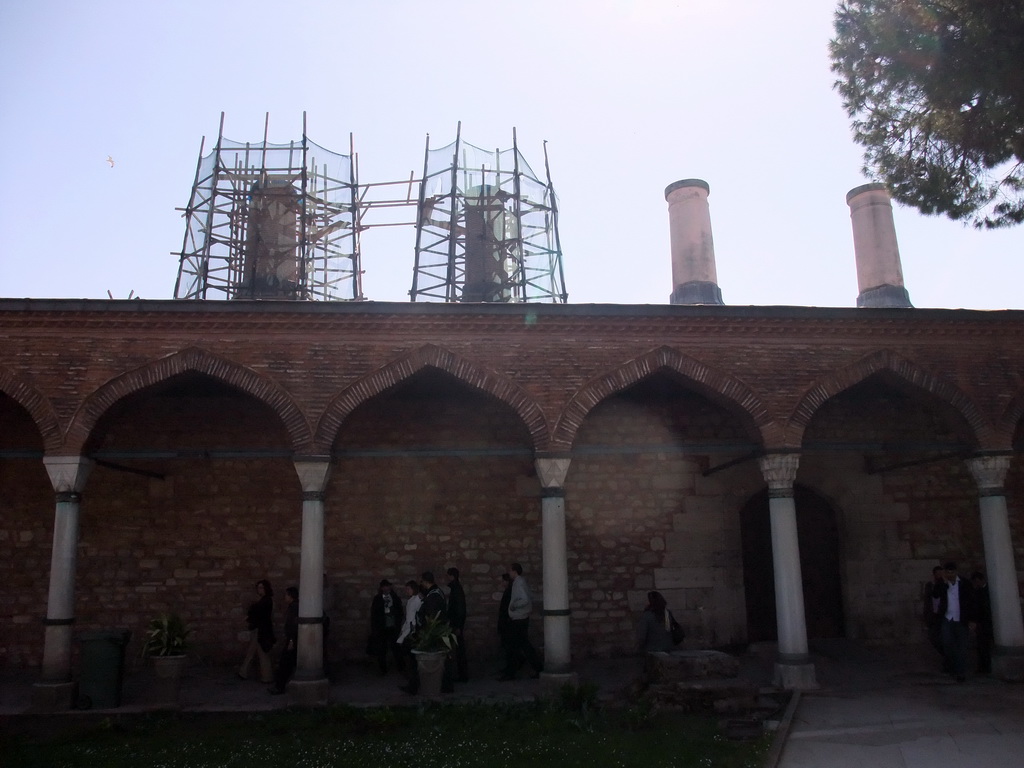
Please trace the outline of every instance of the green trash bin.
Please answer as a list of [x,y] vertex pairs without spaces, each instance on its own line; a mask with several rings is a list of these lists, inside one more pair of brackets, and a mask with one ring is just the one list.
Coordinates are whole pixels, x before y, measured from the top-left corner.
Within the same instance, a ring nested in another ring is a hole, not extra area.
[[124,669],[125,652],[131,636],[131,630],[99,630],[80,634],[81,648],[81,672],[79,681],[77,706],[82,709],[97,708],[110,708],[120,706]]

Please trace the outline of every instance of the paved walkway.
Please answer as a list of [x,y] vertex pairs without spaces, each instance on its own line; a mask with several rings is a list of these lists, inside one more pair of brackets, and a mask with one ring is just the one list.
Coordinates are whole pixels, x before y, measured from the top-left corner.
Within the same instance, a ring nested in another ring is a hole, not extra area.
[[973,676],[962,685],[936,671],[939,659],[930,647],[887,649],[873,649],[843,641],[812,644],[821,689],[800,695],[778,763],[779,768],[1021,768],[1024,764],[1024,684],[1007,683],[987,677]]
[[[194,712],[269,711],[289,706],[288,695],[274,696],[267,693],[268,686],[255,680],[240,681],[233,668],[202,666],[191,666],[181,684],[179,703],[181,710]],[[330,701],[358,706],[415,704],[420,698],[399,690],[407,682],[394,671],[385,676],[379,676],[373,663],[349,663],[331,684]],[[531,701],[543,692],[544,680],[530,679],[526,672],[515,681],[498,681],[497,667],[474,670],[469,682],[456,684],[454,693],[442,695],[442,701]],[[598,684],[600,695],[609,698],[621,697],[622,691],[638,678],[641,666],[640,658],[582,662],[577,670],[581,680]],[[0,718],[29,714],[32,686],[38,679],[38,672],[0,670]],[[122,693],[121,706],[104,711],[108,713],[128,713],[149,711],[160,707],[159,687],[148,668],[128,674]]]
[[[935,672],[939,661],[930,648],[874,649],[844,640],[811,643],[820,689],[801,694],[773,752],[777,768],[1020,768],[1024,767],[1024,684],[1011,684],[984,677],[972,677],[960,685]],[[259,682],[238,680],[231,668],[192,667],[184,680],[180,701],[182,709],[196,712],[265,711],[287,707],[287,696],[271,696]],[[351,664],[332,684],[331,701],[362,705],[393,705],[414,703],[417,699],[399,690],[402,681],[395,672],[382,678],[369,665]],[[490,669],[480,669],[470,682],[456,685],[455,694],[445,695],[444,700],[531,700],[543,691],[543,681],[526,679],[500,683]],[[580,680],[596,684],[605,699],[622,699],[626,688],[639,677],[639,658],[583,662],[578,665]],[[35,674],[0,672],[0,722],[24,716],[28,710]],[[145,671],[129,675],[120,707],[106,714],[147,711],[154,708],[152,679]],[[770,682],[772,646],[753,647],[741,660],[741,674],[761,686]]]

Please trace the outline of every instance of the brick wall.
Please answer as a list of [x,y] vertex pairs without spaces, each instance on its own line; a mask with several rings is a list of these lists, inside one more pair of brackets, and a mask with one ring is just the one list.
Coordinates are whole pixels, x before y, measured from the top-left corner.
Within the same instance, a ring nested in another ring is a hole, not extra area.
[[[362,657],[370,599],[381,576],[401,583],[429,567],[440,577],[449,564],[460,567],[470,604],[469,648],[477,658],[493,656],[500,573],[511,559],[521,561],[538,602],[542,593],[540,499],[532,462],[535,449],[574,449],[565,491],[574,655],[627,653],[647,589],[660,589],[686,626],[693,646],[743,642],[746,626],[739,510],[765,486],[754,460],[704,475],[754,448],[805,447],[797,481],[827,499],[838,516],[844,605],[850,637],[896,642],[917,637],[916,591],[939,559],[955,558],[967,568],[983,564],[975,485],[960,461],[941,461],[872,474],[865,467],[933,455],[936,445],[959,443],[993,450],[1021,444],[1022,313],[915,312],[725,308],[345,306],[92,302],[0,302],[0,536],[0,574],[11,587],[0,594],[0,664],[36,665],[40,659],[53,521],[53,493],[41,462],[14,452],[90,453],[120,466],[96,466],[83,493],[75,628],[125,626],[140,634],[148,617],[159,610],[181,610],[196,627],[195,651],[213,662],[235,661],[241,654],[244,609],[256,578],[270,578],[279,592],[298,580],[301,501],[291,453],[336,452],[327,492],[325,564],[332,595],[332,638],[337,656]],[[1024,569],[1024,468],[1016,457],[1006,486],[1018,563]],[[909,451],[855,449],[859,443],[929,444]],[[138,454],[142,451],[191,451],[188,458]]]

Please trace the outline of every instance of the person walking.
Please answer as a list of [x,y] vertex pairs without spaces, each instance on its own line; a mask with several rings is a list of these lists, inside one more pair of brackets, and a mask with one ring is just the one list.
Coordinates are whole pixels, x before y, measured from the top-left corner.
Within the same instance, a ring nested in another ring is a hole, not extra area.
[[249,633],[249,642],[246,654],[238,671],[238,677],[244,680],[248,678],[250,667],[254,659],[258,659],[260,674],[260,681],[265,684],[273,683],[273,668],[270,653],[276,641],[273,626],[273,590],[269,581],[264,579],[257,582],[255,586],[258,599],[248,607],[246,620]]
[[508,636],[508,657],[505,668],[499,680],[513,680],[524,663],[529,663],[534,670],[533,677],[538,678],[542,669],[542,661],[529,639],[529,619],[532,612],[532,597],[525,579],[522,575],[523,570],[520,563],[512,563],[509,567],[508,574],[511,581],[511,588],[508,612],[509,617]]
[[460,581],[460,573],[458,568],[450,567],[447,571],[449,592],[448,597],[448,621],[457,639],[457,643],[454,651],[455,661],[455,681],[464,682],[468,681],[468,672],[466,652],[464,638],[464,631],[467,614],[467,607],[465,593]]
[[284,627],[285,646],[280,657],[273,687],[268,690],[272,695],[280,695],[286,693],[286,685],[295,672],[297,661],[298,617],[298,599],[299,595],[297,587],[291,586],[285,590],[286,609]]

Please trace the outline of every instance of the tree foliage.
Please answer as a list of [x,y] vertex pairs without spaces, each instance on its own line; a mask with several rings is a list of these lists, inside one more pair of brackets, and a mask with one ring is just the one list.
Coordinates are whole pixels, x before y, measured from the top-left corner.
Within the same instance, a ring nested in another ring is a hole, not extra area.
[[835,38],[830,43],[832,70],[838,77],[835,86],[851,119],[855,140],[865,147],[865,173],[886,183],[893,197],[928,214],[941,214],[982,227],[1004,227],[1024,222],[1024,0],[842,0],[834,17]]

